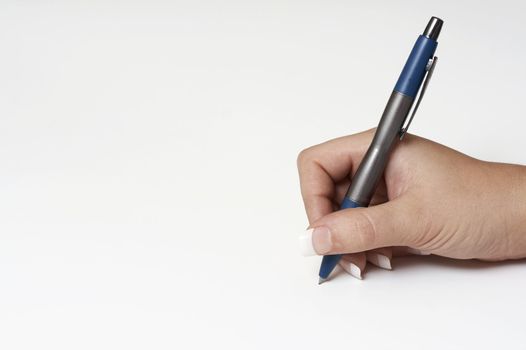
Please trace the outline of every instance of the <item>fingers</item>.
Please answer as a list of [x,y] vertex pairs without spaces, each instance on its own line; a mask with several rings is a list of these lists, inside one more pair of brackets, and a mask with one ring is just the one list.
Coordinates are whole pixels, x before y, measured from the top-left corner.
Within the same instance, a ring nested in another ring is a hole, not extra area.
[[393,256],[400,256],[421,255],[429,255],[432,253],[427,251],[423,251],[419,249],[414,248],[405,246],[395,246],[397,247],[392,247],[392,252]]
[[363,277],[367,262],[369,262],[379,267],[389,270],[391,270],[391,261],[392,255],[391,248],[381,248],[366,252],[362,253],[347,254],[343,255],[339,263],[340,267],[352,276],[358,279],[363,279]]
[[392,268],[391,259],[392,261],[392,249],[387,247],[383,248],[380,248],[369,251],[366,252],[366,260],[374,265],[384,269],[391,270]]
[[416,229],[408,219],[412,215],[406,215],[410,210],[402,197],[380,205],[367,208],[357,208],[341,210],[327,215],[311,224],[312,228],[303,233],[300,237],[300,241],[303,242],[302,250],[305,255],[310,255],[314,253],[320,255],[353,253],[362,252],[378,248],[393,246],[412,246],[413,233]]
[[348,273],[352,276],[361,280],[366,266],[366,257],[365,253],[357,253],[353,254],[348,254],[343,256],[339,263],[340,267],[341,267]]
[[[307,214],[310,223],[332,212],[339,203],[335,203],[336,195],[336,184],[347,178],[357,166],[363,157],[370,142],[373,135],[372,130],[355,135],[339,138],[305,149],[299,154],[297,162],[300,179],[301,191]],[[343,184],[342,188],[348,185]]]

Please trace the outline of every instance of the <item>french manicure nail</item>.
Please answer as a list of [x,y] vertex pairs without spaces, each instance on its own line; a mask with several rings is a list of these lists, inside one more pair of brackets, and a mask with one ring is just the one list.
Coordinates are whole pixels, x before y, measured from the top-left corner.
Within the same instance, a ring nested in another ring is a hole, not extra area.
[[386,256],[382,254],[374,254],[372,255],[376,255],[376,262],[378,263],[372,263],[375,264],[377,266],[382,268],[383,269],[390,270],[392,269],[391,264],[391,259],[390,259]]
[[356,265],[352,263],[350,263],[350,273],[352,276],[361,280],[362,278],[361,273],[361,269]]
[[421,251],[414,248],[408,247],[407,250],[409,253],[417,255],[422,255],[422,253],[420,252]]
[[373,264],[379,267],[385,269],[390,270],[392,269],[391,260],[386,256],[382,254],[376,253],[368,253],[368,260]]
[[341,261],[340,264],[341,267],[348,273],[354,277],[359,279],[361,280],[362,278],[361,273],[361,269],[356,265],[352,263],[345,261]]
[[424,252],[420,250],[414,248],[408,247],[407,251],[412,254],[419,255],[430,255],[430,253]]
[[309,229],[305,231],[299,236],[299,243],[300,253],[304,256],[308,256],[317,255],[312,243],[312,233],[313,229]]
[[300,250],[301,254],[305,256],[320,255],[327,253],[331,250],[332,246],[332,242],[330,232],[328,228],[322,226],[318,227],[309,229],[302,233],[299,237],[299,242]]

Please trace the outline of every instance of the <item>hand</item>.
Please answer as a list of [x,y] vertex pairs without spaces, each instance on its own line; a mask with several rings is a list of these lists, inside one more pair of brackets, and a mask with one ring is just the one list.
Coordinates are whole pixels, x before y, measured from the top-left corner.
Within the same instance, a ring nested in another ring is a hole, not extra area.
[[412,253],[431,254],[460,259],[504,260],[526,257],[526,166],[486,162],[475,159],[439,144],[413,135],[406,135],[393,151],[386,169],[369,208],[359,208],[337,211],[352,178],[374,135],[374,129],[362,133],[332,140],[303,150],[298,157],[298,165],[302,194],[309,222],[309,229],[300,237],[304,252],[322,255],[333,254],[346,254],[340,263],[345,270],[360,278],[367,260],[382,267],[391,269],[391,247],[407,247]]

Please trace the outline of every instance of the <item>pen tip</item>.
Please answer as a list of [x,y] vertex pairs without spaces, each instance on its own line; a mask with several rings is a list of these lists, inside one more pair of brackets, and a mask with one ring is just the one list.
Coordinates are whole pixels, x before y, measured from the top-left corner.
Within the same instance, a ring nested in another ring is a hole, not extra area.
[[320,277],[319,280],[318,285],[319,283],[319,285],[323,283],[328,279]]

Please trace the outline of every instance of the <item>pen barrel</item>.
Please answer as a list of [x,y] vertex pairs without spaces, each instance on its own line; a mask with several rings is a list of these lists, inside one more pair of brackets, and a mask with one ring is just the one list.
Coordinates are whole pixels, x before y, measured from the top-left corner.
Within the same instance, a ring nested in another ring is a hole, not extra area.
[[[323,279],[327,279],[342,257],[341,253],[336,255],[325,255],[323,258],[322,263],[320,267],[319,273],[319,277]],[[346,197],[341,204],[340,209],[357,208],[363,206],[358,203],[353,201]]]
[[351,185],[345,197],[349,200],[357,204],[356,206],[364,207],[368,206],[387,164],[391,150],[399,138],[400,129],[410,110],[415,98],[393,91],[389,99],[371,144],[369,147],[352,180]]
[[425,76],[428,62],[433,57],[438,43],[434,38],[420,34],[409,56],[386,106],[375,134],[373,140],[356,172],[346,196],[351,201],[356,203],[360,206],[367,207],[370,202],[379,181],[385,169],[392,148],[399,138],[401,129],[410,111]]
[[415,98],[426,74],[426,67],[429,61],[433,57],[438,44],[436,40],[430,38],[420,34],[407,60],[396,84],[394,90],[410,97]]
[[[372,141],[352,180],[348,191],[341,204],[340,209],[345,209],[363,207],[368,207],[378,183],[384,172],[392,149],[400,138],[403,125],[411,109],[426,73],[428,62],[434,55],[437,45],[437,39],[442,28],[443,20],[433,16],[428,23],[424,32],[417,40],[408,58],[400,76],[390,97]],[[327,279],[343,255],[324,255],[319,274],[321,283]]]

